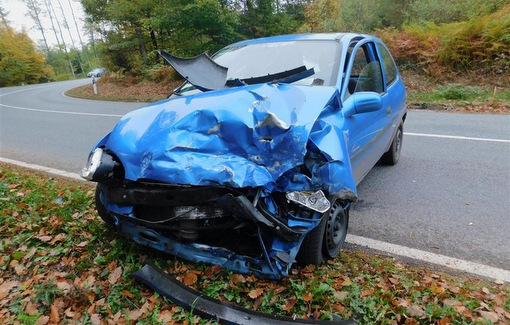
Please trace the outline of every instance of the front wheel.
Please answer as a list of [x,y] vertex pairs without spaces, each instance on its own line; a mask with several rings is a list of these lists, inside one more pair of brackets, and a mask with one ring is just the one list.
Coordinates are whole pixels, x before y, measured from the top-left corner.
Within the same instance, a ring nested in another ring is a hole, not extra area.
[[400,124],[394,137],[391,145],[389,150],[385,153],[382,155],[381,159],[380,159],[383,164],[388,165],[394,165],[398,163],[401,151],[403,138],[403,126],[404,125]]
[[296,258],[298,265],[319,264],[328,259],[335,258],[339,253],[345,242],[348,226],[348,207],[342,205],[340,201],[335,201],[328,212],[326,212],[318,226],[308,233],[304,239]]

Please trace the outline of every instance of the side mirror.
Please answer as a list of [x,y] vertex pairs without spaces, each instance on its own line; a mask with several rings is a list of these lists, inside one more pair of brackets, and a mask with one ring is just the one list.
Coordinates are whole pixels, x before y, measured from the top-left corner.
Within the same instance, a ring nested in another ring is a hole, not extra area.
[[351,95],[343,104],[342,111],[345,118],[351,117],[352,115],[377,111],[382,108],[382,99],[380,95],[374,92],[358,92]]

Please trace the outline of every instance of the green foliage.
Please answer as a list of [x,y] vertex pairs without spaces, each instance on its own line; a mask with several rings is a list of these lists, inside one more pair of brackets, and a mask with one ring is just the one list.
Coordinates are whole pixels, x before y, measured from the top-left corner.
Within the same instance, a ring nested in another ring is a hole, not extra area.
[[408,20],[431,22],[437,24],[466,21],[482,16],[488,15],[497,11],[509,3],[507,0],[429,0],[416,0],[414,1],[410,1],[409,10],[406,15],[408,16]]
[[35,46],[25,31],[17,32],[7,26],[0,26],[0,87],[5,86],[19,85],[23,83],[28,84],[43,82],[49,80],[52,73],[51,67],[46,64],[44,55],[36,51]]
[[468,100],[469,98],[473,98],[478,96],[485,91],[481,87],[471,86],[465,86],[458,84],[448,84],[447,86],[441,87],[436,91],[440,98],[451,100]]

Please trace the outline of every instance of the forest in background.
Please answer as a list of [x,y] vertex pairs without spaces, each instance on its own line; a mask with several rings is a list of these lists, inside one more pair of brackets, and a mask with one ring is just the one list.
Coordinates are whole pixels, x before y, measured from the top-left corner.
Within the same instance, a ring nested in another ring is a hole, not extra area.
[[[14,31],[10,26],[0,5],[0,86],[68,79],[82,75],[89,69],[100,66],[106,67],[118,77],[166,77],[161,71],[163,63],[156,53],[159,48],[184,57],[194,56],[205,51],[212,53],[226,45],[240,40],[282,34],[317,32],[350,31],[376,34],[386,42],[400,66],[422,72],[435,79],[440,79],[445,74],[475,70],[488,75],[508,75],[510,71],[510,6],[506,0],[393,0],[389,1],[365,0],[178,0],[172,1],[158,0],[80,0],[85,12],[89,41],[80,46],[61,44],[53,47],[43,46],[37,47],[28,37],[25,31]],[[48,6],[49,0],[24,0],[32,11],[31,15],[37,28],[37,15],[49,15],[56,10]],[[63,27],[70,27],[66,21]]]

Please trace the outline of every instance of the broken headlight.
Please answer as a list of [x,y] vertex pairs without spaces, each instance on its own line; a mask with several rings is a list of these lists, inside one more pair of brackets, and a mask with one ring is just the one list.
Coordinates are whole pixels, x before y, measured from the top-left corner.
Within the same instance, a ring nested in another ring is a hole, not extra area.
[[100,148],[96,148],[89,156],[88,162],[86,167],[82,169],[81,174],[82,177],[88,180],[98,182],[103,181],[113,176],[115,170],[119,168],[119,163],[115,161],[113,157]]
[[331,205],[329,201],[321,190],[315,192],[311,191],[298,191],[290,192],[286,193],[286,198],[290,201],[307,208],[320,213],[323,213],[329,210]]

